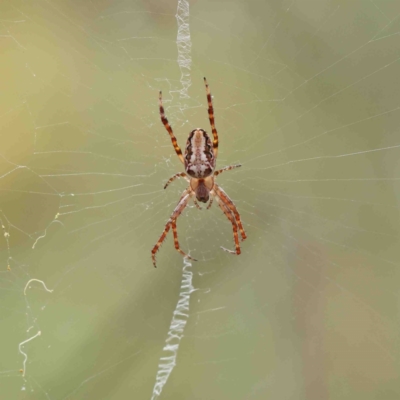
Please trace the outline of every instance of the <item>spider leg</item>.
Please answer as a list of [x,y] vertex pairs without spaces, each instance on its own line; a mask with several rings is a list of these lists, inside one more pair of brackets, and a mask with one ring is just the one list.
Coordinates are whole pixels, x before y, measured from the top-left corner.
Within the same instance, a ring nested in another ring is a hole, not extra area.
[[223,172],[231,170],[235,168],[241,167],[241,164],[236,164],[238,165],[233,165],[225,167],[219,170],[215,171],[213,175],[216,176],[222,173]]
[[[155,256],[161,245],[165,239],[171,227],[176,226],[176,220],[182,212],[186,206],[193,194],[193,191],[188,187],[183,193],[178,203],[166,224],[164,230],[161,235],[159,239],[151,251],[153,263],[154,267],[156,267],[156,263]],[[177,249],[181,254],[186,254],[180,250],[179,245]],[[175,243],[175,249],[176,247],[176,241]],[[186,256],[192,258],[190,256]],[[175,233],[174,238],[175,240]],[[177,242],[177,236],[176,239]]]
[[151,252],[152,254],[152,259],[154,267],[156,268],[156,261],[155,257],[156,253],[165,239],[165,238],[169,231],[171,226],[170,221],[168,221],[162,234],[156,244],[153,248]]
[[240,255],[241,253],[240,244],[239,246],[238,228],[236,222],[236,221],[232,212],[222,199],[215,193],[214,196],[219,206],[225,215],[230,221],[232,225],[234,239],[236,251],[229,250],[221,246],[222,249],[232,254]]
[[[206,209],[207,209],[207,210],[211,208],[214,198],[214,197],[212,194],[210,200],[210,201]],[[211,191],[210,193],[211,194]]]
[[236,222],[240,230],[241,238],[242,236],[242,241],[246,239],[247,237],[245,232],[241,221],[239,212],[238,212],[236,207],[232,201],[229,197],[221,187],[215,183],[214,182],[214,187],[213,189],[216,193],[217,195],[229,209],[233,214],[235,217]]
[[213,142],[213,146],[214,154],[215,158],[217,158],[218,150],[218,134],[215,126],[214,113],[211,94],[206,78],[204,76],[204,82],[205,84],[208,103],[208,113],[214,139]]
[[202,208],[198,203],[196,199],[194,198],[193,200],[196,207],[200,210],[202,210]]
[[166,189],[168,185],[174,181],[176,179],[180,177],[186,178],[185,179],[189,182],[191,181],[187,178],[186,173],[182,172],[183,173],[178,173],[172,176],[167,182],[164,187],[164,189]]
[[184,164],[184,160],[181,149],[180,148],[177,142],[177,140],[173,133],[173,131],[166,117],[164,112],[164,108],[162,102],[162,93],[160,90],[159,95],[159,107],[161,120],[169,134],[171,138],[172,143],[177,154],[183,164]]
[[174,240],[174,244],[175,248],[181,255],[194,261],[198,261],[192,257],[181,250],[180,247],[178,240],[176,222],[172,220],[171,224],[173,232]]

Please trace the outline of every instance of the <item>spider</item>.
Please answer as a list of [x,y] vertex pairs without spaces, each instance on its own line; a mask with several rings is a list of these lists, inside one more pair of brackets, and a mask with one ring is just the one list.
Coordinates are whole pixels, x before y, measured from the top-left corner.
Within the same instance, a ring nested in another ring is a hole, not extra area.
[[239,255],[241,251],[239,244],[238,228],[243,242],[247,238],[238,212],[236,207],[230,198],[220,186],[216,184],[214,178],[223,172],[228,171],[241,166],[240,164],[228,166],[216,171],[214,170],[218,153],[218,134],[215,126],[213,105],[210,90],[206,78],[204,80],[208,103],[208,114],[213,136],[213,142],[203,129],[197,128],[191,131],[188,137],[184,155],[183,154],[171,127],[165,115],[162,100],[162,91],[159,92],[159,109],[161,120],[169,134],[176,153],[185,168],[185,172],[178,173],[172,176],[167,182],[163,188],[166,189],[168,185],[178,178],[184,178],[189,184],[188,188],[182,193],[178,203],[167,222],[163,231],[158,241],[151,251],[154,267],[156,267],[156,262],[155,258],[156,254],[171,228],[173,233],[175,249],[183,256],[195,261],[196,260],[181,250],[178,240],[176,224],[177,219],[192,198],[197,209],[201,209],[199,202],[208,203],[207,210],[211,207],[214,199],[232,225],[235,247],[235,251],[229,250],[221,246],[222,249],[230,253]]

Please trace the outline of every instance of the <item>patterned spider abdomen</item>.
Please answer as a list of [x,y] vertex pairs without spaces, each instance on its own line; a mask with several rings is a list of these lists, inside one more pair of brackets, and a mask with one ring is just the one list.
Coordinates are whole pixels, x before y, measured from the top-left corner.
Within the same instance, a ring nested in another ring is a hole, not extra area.
[[197,128],[190,133],[186,144],[185,158],[185,169],[188,174],[189,175],[194,178],[205,178],[212,174],[215,167],[215,159],[212,142],[207,134],[203,129]]

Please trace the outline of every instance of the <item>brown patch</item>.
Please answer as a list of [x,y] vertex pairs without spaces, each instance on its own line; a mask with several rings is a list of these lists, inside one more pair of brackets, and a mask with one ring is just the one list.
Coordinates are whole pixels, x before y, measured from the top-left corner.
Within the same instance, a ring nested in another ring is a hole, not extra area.
[[186,145],[185,154],[185,171],[191,176],[195,178],[203,178],[211,175],[215,167],[215,157],[213,149],[213,145],[210,138],[204,130],[200,128],[198,128],[190,132]]
[[206,186],[202,180],[199,180],[199,183],[196,189],[196,197],[198,201],[205,203],[209,200],[209,190]]

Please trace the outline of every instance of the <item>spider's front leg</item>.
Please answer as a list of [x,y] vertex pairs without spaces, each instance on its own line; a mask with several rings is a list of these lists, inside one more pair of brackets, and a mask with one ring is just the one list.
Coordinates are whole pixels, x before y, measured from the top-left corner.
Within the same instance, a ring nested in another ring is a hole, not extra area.
[[175,248],[182,256],[190,259],[194,261],[198,261],[180,249],[180,247],[177,234],[176,220],[173,221],[171,221],[172,231],[173,229],[174,244]]
[[217,196],[217,200],[219,198],[230,211],[234,217],[236,223],[239,228],[242,239],[242,241],[246,239],[247,237],[241,221],[240,215],[236,207],[233,202],[226,193],[220,186],[215,183],[214,186],[214,190]]
[[236,251],[229,250],[221,246],[222,249],[232,254],[235,254],[240,255],[241,251],[239,243],[238,232],[238,228],[234,217],[232,213],[228,207],[223,201],[215,192],[214,196],[217,202],[217,203],[227,218],[228,218],[232,225],[235,247]]
[[156,261],[155,256],[161,245],[165,239],[171,227],[173,230],[174,242],[176,250],[184,256],[195,261],[195,259],[183,252],[180,248],[177,235],[176,225],[176,221],[179,216],[182,212],[186,206],[188,202],[193,195],[193,191],[188,187],[183,193],[178,203],[166,224],[164,230],[161,235],[159,239],[151,251],[153,263],[154,267],[156,267]]
[[242,224],[239,213],[236,208],[236,207],[232,201],[222,188],[215,183],[212,191],[211,192],[212,196],[214,197],[222,211],[232,224],[233,233],[236,251],[232,251],[222,247],[221,248],[226,251],[232,254],[241,254],[241,251],[239,243],[238,227],[243,241],[247,237]]

